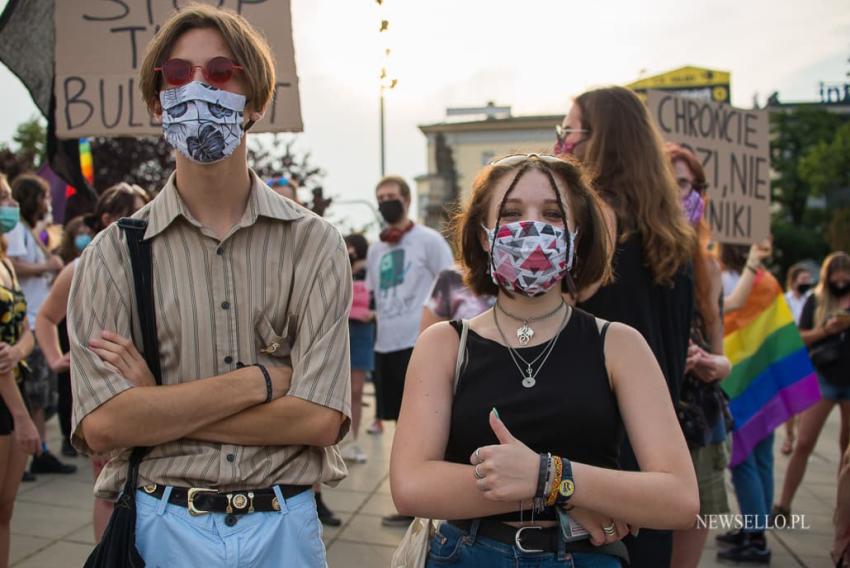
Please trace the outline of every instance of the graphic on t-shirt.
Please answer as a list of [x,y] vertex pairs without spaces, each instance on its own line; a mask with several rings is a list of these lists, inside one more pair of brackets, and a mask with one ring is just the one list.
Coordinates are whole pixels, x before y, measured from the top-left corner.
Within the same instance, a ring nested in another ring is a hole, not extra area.
[[380,264],[380,278],[379,289],[384,296],[390,291],[404,284],[404,279],[409,266],[405,266],[405,249],[399,248],[386,253],[381,259]]

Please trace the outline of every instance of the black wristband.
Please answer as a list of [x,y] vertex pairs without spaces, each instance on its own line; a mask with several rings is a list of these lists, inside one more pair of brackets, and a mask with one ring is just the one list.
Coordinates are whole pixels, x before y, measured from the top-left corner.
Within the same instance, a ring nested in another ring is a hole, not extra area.
[[571,462],[566,458],[561,458],[562,462],[562,479],[560,487],[558,489],[555,505],[565,508],[568,510],[572,507],[568,508],[568,504],[573,495],[575,488],[573,477]]
[[271,377],[266,367],[262,364],[256,363],[254,366],[258,367],[262,373],[265,381],[266,387],[266,400],[263,402],[268,403],[272,401],[273,392],[272,383]]
[[535,499],[546,499],[546,481],[549,468],[549,463],[551,458],[550,454],[545,453],[541,453],[540,456],[537,489],[536,488]]

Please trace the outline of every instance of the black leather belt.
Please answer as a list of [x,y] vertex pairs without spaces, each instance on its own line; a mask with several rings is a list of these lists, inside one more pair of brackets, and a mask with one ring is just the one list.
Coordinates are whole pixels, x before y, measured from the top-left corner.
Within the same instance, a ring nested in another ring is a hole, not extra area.
[[[265,512],[280,511],[280,504],[273,488],[224,492],[213,489],[199,488],[187,488],[173,487],[168,500],[169,503],[187,508],[191,514],[196,516],[210,513],[243,514],[255,512]],[[309,489],[310,485],[280,485],[279,487],[284,499],[289,499]],[[150,484],[140,488],[146,493],[161,499],[165,492],[166,486],[155,484]]]
[[[514,527],[498,521],[481,519],[476,535],[516,547],[522,552],[544,552],[557,553],[560,545],[560,527],[556,525],[552,527]],[[587,539],[562,543],[566,553],[590,553],[614,555],[629,564],[629,556],[625,546],[621,541],[596,547]],[[465,532],[469,533],[474,520],[452,520],[447,522]]]

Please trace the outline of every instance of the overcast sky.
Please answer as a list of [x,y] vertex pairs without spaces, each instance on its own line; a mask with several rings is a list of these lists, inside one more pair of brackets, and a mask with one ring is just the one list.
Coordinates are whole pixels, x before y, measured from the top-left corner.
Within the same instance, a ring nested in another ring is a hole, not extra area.
[[[557,0],[384,0],[390,23],[391,69],[399,84],[386,98],[387,170],[411,178],[426,172],[426,144],[416,125],[441,121],[450,106],[481,106],[490,100],[513,107],[514,114],[565,113],[572,97],[593,86],[631,82],[642,73],[652,74],[685,65],[703,66],[732,72],[732,104],[750,107],[756,93],[762,101],[773,91],[779,91],[781,100],[817,100],[819,81],[850,82],[850,3],[846,0],[687,0],[628,0],[585,2]],[[333,196],[369,198],[379,174],[378,73],[382,59],[378,7],[373,0],[292,0],[295,47],[305,131],[298,136],[298,148],[312,152],[314,162],[326,170],[325,186]],[[0,64],[0,141],[8,141],[17,123],[38,112],[21,83]]]

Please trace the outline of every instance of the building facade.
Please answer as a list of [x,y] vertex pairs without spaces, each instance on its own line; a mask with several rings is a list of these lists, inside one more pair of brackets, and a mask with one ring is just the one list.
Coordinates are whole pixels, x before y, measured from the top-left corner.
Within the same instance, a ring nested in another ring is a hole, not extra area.
[[[427,155],[428,173],[416,177],[419,219],[425,225],[443,231],[446,227],[446,222],[457,206],[470,196],[475,177],[482,168],[496,158],[510,154],[535,152],[551,154],[555,140],[554,126],[561,123],[564,115],[511,116],[509,107],[495,107],[491,104],[479,109],[448,109],[446,122],[419,126],[420,130],[427,137]],[[467,120],[472,113],[484,116],[475,120]],[[450,117],[465,116],[466,120],[449,120]]]

